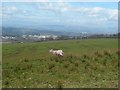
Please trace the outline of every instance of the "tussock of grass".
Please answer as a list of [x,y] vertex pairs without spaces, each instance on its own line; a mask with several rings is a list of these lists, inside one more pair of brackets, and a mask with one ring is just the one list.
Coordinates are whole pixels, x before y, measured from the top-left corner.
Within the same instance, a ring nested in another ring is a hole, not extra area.
[[85,54],[84,53],[83,58],[85,58],[89,59],[91,57],[89,55]]
[[55,64],[54,63],[50,63],[48,67],[49,69],[50,70],[55,67]]
[[62,90],[63,86],[63,82],[62,81],[58,81],[57,84],[56,88],[59,88],[57,89]]
[[104,55],[109,56],[111,56],[112,55],[110,50],[104,50]]
[[89,69],[90,68],[90,64],[88,62],[85,66],[85,69]]
[[74,63],[77,68],[79,66],[79,62],[76,62]]
[[85,59],[81,59],[82,64],[83,63],[87,61]]
[[118,55],[120,55],[120,50],[117,50],[116,53]]
[[103,56],[100,52],[96,51],[94,54],[98,57],[102,57]]
[[68,68],[69,67],[69,63],[65,63],[64,66],[64,68]]

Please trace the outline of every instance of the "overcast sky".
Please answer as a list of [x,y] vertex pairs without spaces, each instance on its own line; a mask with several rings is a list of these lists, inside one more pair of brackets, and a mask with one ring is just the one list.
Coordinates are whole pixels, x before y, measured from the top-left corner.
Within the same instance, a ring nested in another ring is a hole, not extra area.
[[2,2],[2,7],[0,11],[0,15],[3,22],[3,26],[22,27],[39,27],[45,25],[57,25],[72,26],[76,27],[75,26],[91,28],[101,28],[105,30],[110,30],[110,32],[117,32],[118,22],[118,3],[116,2],[30,2],[4,2],[3,4]]

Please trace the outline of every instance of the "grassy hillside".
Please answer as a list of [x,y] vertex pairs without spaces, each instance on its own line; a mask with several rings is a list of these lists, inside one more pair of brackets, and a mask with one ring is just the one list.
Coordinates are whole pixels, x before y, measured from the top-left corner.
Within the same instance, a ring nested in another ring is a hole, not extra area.
[[[78,88],[86,87],[90,87],[88,88],[95,87],[99,87],[103,88],[108,87],[118,87],[118,44],[117,39],[86,39],[82,40],[74,40],[47,42],[33,43],[29,43],[3,44],[3,54],[2,52],[3,60],[3,87],[23,87],[32,88],[37,87],[35,88],[50,87],[48,88],[56,87],[60,88],[61,87],[65,88],[70,87],[75,88],[80,87]],[[55,48],[62,49],[65,53],[64,57],[60,57],[54,56],[53,55],[49,53],[50,48]]]

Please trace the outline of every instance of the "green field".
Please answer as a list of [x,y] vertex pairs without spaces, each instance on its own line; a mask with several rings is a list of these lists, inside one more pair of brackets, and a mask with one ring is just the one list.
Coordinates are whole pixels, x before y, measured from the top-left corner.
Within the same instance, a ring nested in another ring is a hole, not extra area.
[[[118,87],[118,52],[119,54],[118,47],[118,40],[116,39],[83,39],[81,40],[75,40],[55,41],[44,42],[28,43],[19,43],[3,44],[2,51],[2,55],[3,61],[2,59],[3,77],[2,75],[3,81],[3,88],[13,88],[11,87],[18,88],[69,88],[97,88],[95,87],[104,88],[113,88]],[[48,51],[52,48],[56,48],[61,49],[65,52],[64,57],[58,57],[53,55]]]

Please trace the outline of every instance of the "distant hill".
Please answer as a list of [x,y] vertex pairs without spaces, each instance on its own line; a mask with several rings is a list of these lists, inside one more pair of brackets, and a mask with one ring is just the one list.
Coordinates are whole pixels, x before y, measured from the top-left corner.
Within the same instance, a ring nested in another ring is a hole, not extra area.
[[111,31],[105,32],[105,31],[99,28],[100,29],[95,28],[97,29],[93,28],[94,29],[85,27],[80,26],[82,27],[78,26],[80,27],[76,26],[71,26],[57,25],[46,25],[44,26],[45,25],[38,27],[34,28],[30,28],[24,27],[26,28],[14,27],[7,27],[3,26],[2,29],[2,35],[14,35],[12,36],[17,35],[24,35],[22,34],[27,35],[35,35],[33,34],[39,35],[43,34],[58,35],[63,35],[74,36],[78,36],[82,34],[84,33],[82,32],[88,32],[86,33],[90,35],[93,34],[101,34],[114,33]]
[[32,35],[37,34],[35,35],[45,34],[58,35],[66,35],[70,34],[67,32],[59,31],[45,30],[31,29],[25,28],[21,28],[7,27],[2,27],[2,35],[24,35],[22,34],[28,35]]

